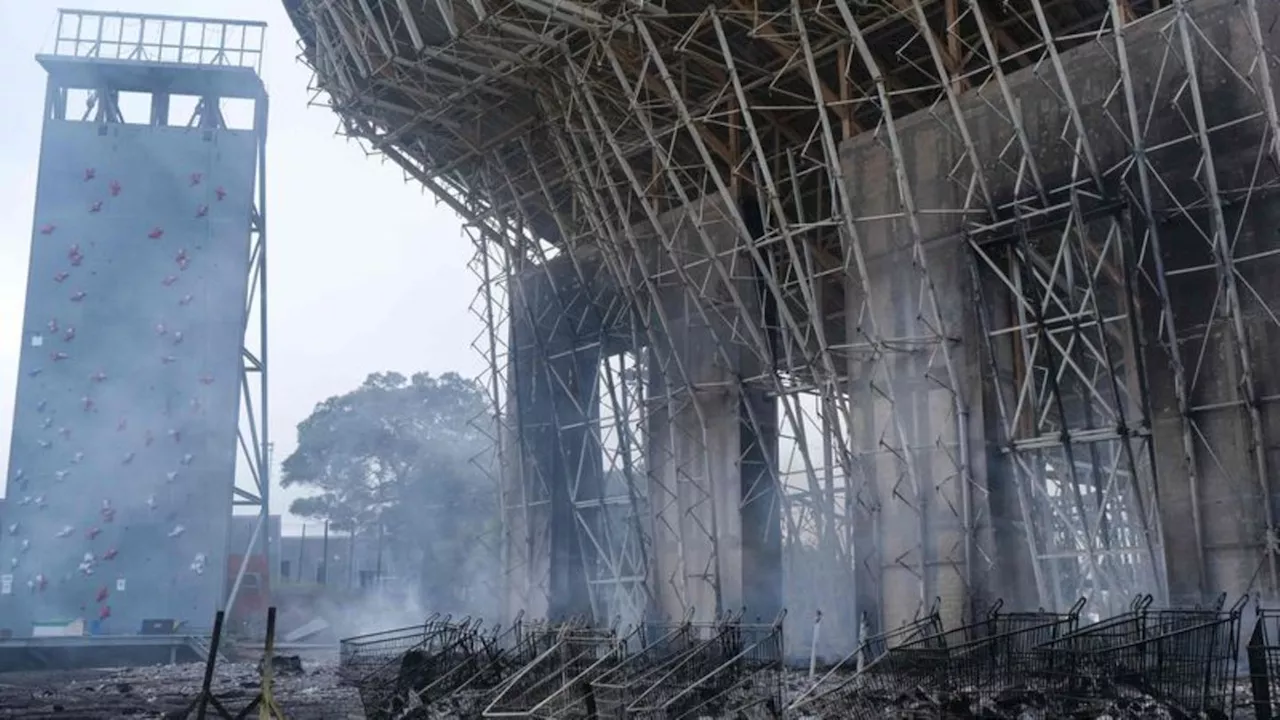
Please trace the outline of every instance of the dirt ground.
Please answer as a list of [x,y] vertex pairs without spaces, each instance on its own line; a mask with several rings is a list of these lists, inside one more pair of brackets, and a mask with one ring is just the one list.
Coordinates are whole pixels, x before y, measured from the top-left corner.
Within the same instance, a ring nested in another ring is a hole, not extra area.
[[[102,670],[14,673],[0,674],[0,718],[87,720],[123,718],[177,718],[198,696],[203,674],[202,664]],[[353,689],[338,687],[335,662],[304,660],[303,675],[277,677],[274,684],[277,703],[289,720],[363,720],[358,699]],[[260,690],[256,664],[218,664],[212,691],[233,716],[250,703]],[[209,718],[218,717],[210,711]]]

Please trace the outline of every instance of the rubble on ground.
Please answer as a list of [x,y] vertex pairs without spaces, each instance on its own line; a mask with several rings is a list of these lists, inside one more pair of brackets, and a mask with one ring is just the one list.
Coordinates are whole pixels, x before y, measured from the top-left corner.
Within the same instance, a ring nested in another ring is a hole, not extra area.
[[[46,671],[0,675],[0,719],[19,718],[26,720],[104,720],[110,718],[157,718],[174,717],[188,706],[199,694],[204,672],[204,664],[186,664],[90,671]],[[277,673],[273,685],[276,701],[290,720],[364,720],[358,699],[352,689],[339,686],[335,662],[308,662],[302,673]],[[218,663],[212,685],[213,693],[233,715],[237,713],[256,697],[260,689],[257,663]],[[277,668],[294,666],[294,660],[285,660],[284,665],[272,664]]]
[[[271,664],[273,675],[277,677],[286,676],[296,676],[305,674],[302,659],[299,655],[273,655]],[[260,660],[257,666],[257,670],[260,674],[263,668],[263,664]]]

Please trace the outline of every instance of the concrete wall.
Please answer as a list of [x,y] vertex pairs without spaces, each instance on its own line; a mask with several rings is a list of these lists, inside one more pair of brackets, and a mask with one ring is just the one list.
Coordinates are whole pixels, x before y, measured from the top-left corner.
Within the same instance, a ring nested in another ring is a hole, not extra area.
[[46,123],[41,155],[8,486],[9,507],[0,548],[13,593],[0,596],[0,615],[17,636],[28,635],[32,622],[104,616],[103,632],[136,633],[143,618],[176,618],[198,627],[209,626],[223,590],[236,449],[241,355],[257,145],[254,133],[52,121]]
[[[1139,293],[1142,340],[1151,395],[1151,419],[1171,595],[1185,601],[1222,591],[1243,592],[1262,563],[1261,542],[1266,525],[1240,406],[1196,413],[1200,499],[1211,571],[1206,579],[1197,577],[1188,469],[1181,446],[1182,419],[1174,401],[1169,358],[1158,340],[1159,306],[1153,292],[1155,264],[1147,242],[1136,168],[1126,161],[1131,150],[1114,43],[1109,39],[1066,52],[1063,60],[1092,145],[1112,193],[1138,228],[1126,253],[1142,261]],[[962,248],[966,205],[982,210],[980,200],[965,202],[971,170],[954,117],[943,105],[896,120],[911,192],[921,210],[931,280],[943,310],[942,324],[958,342],[952,353],[970,386],[963,392],[972,413],[967,440],[973,453],[979,540],[992,559],[984,574],[987,593],[1033,601],[1025,531],[1011,486],[1016,477],[996,445],[1000,437],[991,389],[1007,379],[988,377],[981,393],[977,383],[988,367],[976,318],[970,311],[976,297]],[[1234,402],[1240,378],[1227,319],[1211,311],[1219,280],[1211,271],[1177,276],[1170,285],[1184,366],[1199,369],[1192,391],[1192,405]],[[1126,29],[1137,103],[1150,147],[1186,135],[1191,114],[1176,34],[1169,38],[1171,13],[1165,12]],[[859,602],[897,609],[916,600],[911,547],[920,534],[919,517],[903,503],[884,499],[899,482],[897,463],[887,459],[874,465],[880,508],[859,522],[863,548],[878,546],[879,559],[863,558],[882,570],[878,582],[871,570],[859,587]],[[1209,42],[1196,41],[1197,64],[1211,126],[1261,111],[1261,104],[1209,49],[1223,53],[1236,71],[1247,74],[1257,55],[1236,2],[1192,3],[1196,26],[1205,32]],[[1169,270],[1213,263],[1202,233],[1209,228],[1206,210],[1180,215],[1176,204],[1204,204],[1204,189],[1197,182],[1199,151],[1192,142],[1157,150],[1150,158],[1160,179],[1154,204]],[[1051,65],[1047,62],[1007,78],[1033,148],[1031,156],[1048,188],[1059,188],[1087,171],[1073,152],[1070,118]],[[873,298],[887,336],[920,330],[918,269],[911,264],[910,235],[904,221],[865,223]],[[997,206],[1031,196],[1014,131],[995,82],[961,97],[963,115]],[[842,150],[858,216],[901,211],[891,154],[883,137],[867,134],[847,141]],[[912,445],[946,436],[952,413],[938,390],[916,385],[926,371],[919,355],[894,361],[899,411]],[[1245,314],[1261,396],[1277,382],[1267,355],[1278,329],[1267,310],[1277,299],[1269,259],[1243,272],[1256,294],[1245,298]],[[1246,188],[1259,156],[1260,119],[1213,134],[1220,182],[1224,188]],[[936,506],[956,500],[940,492],[922,500],[926,510],[927,564],[939,564],[928,591],[952,599],[961,588],[943,555],[957,528]],[[1228,223],[1239,257],[1268,249],[1279,210],[1269,194],[1228,210]],[[869,368],[853,359],[853,395],[867,423],[853,432],[855,442],[873,440],[888,427],[890,416],[884,401],[858,394]],[[1262,25],[1272,48],[1278,47],[1274,4],[1265,5]],[[920,471],[926,482],[945,487],[940,469]],[[1122,382],[1138,394],[1134,357]],[[987,287],[987,309],[998,309],[1000,289]],[[1135,399],[1130,422],[1141,425],[1142,409]],[[852,287],[851,315],[863,295]],[[1261,182],[1274,177],[1274,169],[1262,167]],[[926,468],[930,458],[917,454],[918,465]],[[1268,405],[1264,424],[1275,427]]]

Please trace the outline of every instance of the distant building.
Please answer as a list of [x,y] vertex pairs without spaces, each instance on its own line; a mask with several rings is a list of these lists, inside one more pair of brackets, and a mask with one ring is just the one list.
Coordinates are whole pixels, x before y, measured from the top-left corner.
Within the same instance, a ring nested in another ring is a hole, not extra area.
[[325,585],[338,589],[368,588],[378,584],[379,577],[385,580],[399,575],[388,551],[383,547],[379,563],[379,543],[376,534],[357,534],[329,532],[326,543],[324,523],[306,523],[297,535],[290,534],[280,538],[276,560],[276,576],[280,585]]

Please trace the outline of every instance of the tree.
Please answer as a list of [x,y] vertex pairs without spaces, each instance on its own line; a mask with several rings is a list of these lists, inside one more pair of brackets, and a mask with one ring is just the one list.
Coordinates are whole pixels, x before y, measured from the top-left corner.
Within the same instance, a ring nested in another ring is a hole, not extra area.
[[480,586],[493,583],[497,567],[496,551],[499,516],[496,486],[482,470],[492,441],[474,424],[485,415],[486,401],[481,388],[454,373],[404,375],[390,372],[372,374],[354,391],[324,400],[298,427],[298,447],[283,463],[281,484],[286,487],[296,485],[314,489],[316,493],[293,502],[291,512],[306,517],[329,521],[333,530],[379,535],[388,560],[403,574],[416,575],[426,607],[441,612],[478,612],[473,598],[494,594]]

